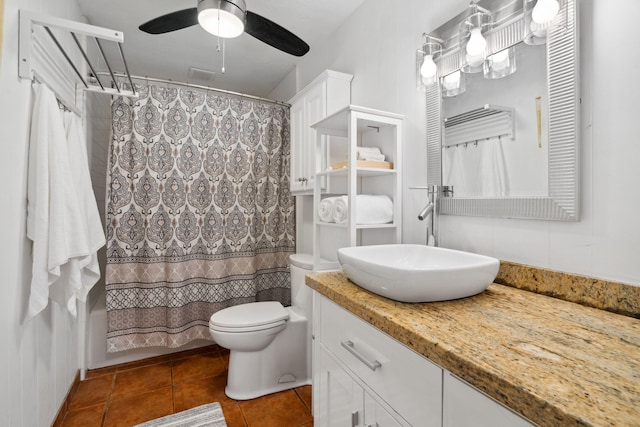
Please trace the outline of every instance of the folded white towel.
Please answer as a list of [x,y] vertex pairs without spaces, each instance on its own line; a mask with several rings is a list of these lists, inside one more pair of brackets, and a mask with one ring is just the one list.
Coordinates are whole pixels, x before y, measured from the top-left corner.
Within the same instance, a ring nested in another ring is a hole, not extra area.
[[318,215],[321,221],[326,222],[334,222],[334,218],[335,202],[337,199],[337,197],[329,197],[322,200],[319,205],[318,210]]
[[377,161],[384,161],[384,156],[381,152],[380,148],[376,147],[365,147],[358,146],[356,149],[356,160],[378,160],[382,155],[382,160]]
[[381,151],[379,147],[356,146],[356,152],[359,153],[381,154]]
[[379,162],[385,161],[385,155],[383,154],[367,153],[363,153],[365,154],[359,154],[358,160],[377,161],[381,161]]
[[[369,224],[381,224],[393,222],[393,203],[390,197],[385,195],[357,195],[355,200],[356,206],[356,224],[366,225]],[[349,216],[348,196],[341,196],[335,201],[334,212],[334,220],[337,224],[346,222]]]

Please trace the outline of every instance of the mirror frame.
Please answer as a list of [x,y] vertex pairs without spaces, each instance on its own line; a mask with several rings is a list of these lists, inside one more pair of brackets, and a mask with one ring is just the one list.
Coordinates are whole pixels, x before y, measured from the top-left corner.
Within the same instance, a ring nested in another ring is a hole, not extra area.
[[[453,197],[442,197],[438,199],[440,213],[455,215],[573,221],[579,221],[579,147],[578,143],[579,127],[579,61],[577,0],[565,0],[560,13],[566,14],[566,31],[558,31],[550,33],[547,41],[548,99],[548,196],[530,196],[486,198],[481,197],[459,198]],[[442,144],[444,136],[442,113],[442,99],[440,85],[436,84],[427,88],[427,177],[429,185],[443,185],[442,178]],[[520,42],[524,33],[523,18],[493,33],[490,44],[494,52]],[[450,55],[438,64],[440,75],[445,75],[457,69],[458,60]]]

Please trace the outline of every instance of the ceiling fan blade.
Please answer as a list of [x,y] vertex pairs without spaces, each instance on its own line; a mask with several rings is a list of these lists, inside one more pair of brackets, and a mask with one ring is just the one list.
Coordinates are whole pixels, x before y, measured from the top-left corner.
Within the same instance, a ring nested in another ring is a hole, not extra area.
[[197,8],[191,8],[170,13],[151,20],[139,26],[139,29],[150,34],[161,34],[185,28],[198,24],[197,16],[198,16]]
[[246,14],[246,22],[245,31],[252,36],[278,49],[295,56],[304,56],[309,50],[309,45],[301,39],[289,31],[275,23],[257,14],[247,11]]

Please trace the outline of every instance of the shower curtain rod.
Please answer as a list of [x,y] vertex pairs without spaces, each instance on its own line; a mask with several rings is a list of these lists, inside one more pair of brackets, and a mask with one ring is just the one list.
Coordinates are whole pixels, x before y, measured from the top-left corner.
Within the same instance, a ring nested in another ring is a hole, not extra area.
[[[187,83],[164,79],[154,78],[143,76],[130,75],[131,79],[141,80],[150,82],[161,83],[194,88],[201,89],[208,91],[213,91],[261,101],[278,105],[291,106],[289,103],[241,93],[227,90],[214,88],[212,87]],[[116,77],[127,77],[127,75],[123,73],[118,73],[114,73]],[[96,75],[110,75],[106,72],[97,72]]]

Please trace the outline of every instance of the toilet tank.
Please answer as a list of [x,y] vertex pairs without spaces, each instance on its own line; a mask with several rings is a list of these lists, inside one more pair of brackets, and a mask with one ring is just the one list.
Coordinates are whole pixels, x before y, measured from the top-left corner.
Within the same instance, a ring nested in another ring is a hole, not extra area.
[[301,314],[306,315],[311,315],[312,299],[312,289],[305,285],[305,275],[311,273],[313,268],[313,256],[310,254],[293,254],[289,256],[291,275],[291,283],[292,307]]

